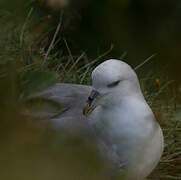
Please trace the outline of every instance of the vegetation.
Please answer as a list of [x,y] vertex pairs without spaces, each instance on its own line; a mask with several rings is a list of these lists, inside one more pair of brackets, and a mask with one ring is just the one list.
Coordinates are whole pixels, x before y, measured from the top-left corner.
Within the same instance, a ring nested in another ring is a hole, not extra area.
[[[70,40],[64,35],[63,30],[68,31],[64,23],[64,16],[69,17],[69,13],[62,10],[54,12],[54,16],[50,16],[47,12],[51,11],[49,8],[46,12],[43,7],[40,7],[36,4],[29,4],[17,14],[7,8],[0,9],[0,100],[0,112],[1,116],[0,121],[1,133],[0,131],[1,146],[0,155],[3,163],[0,165],[3,173],[0,174],[1,179],[37,179],[59,179],[59,177],[66,179],[73,179],[76,177],[79,179],[106,179],[104,170],[102,169],[103,165],[99,161],[94,151],[94,145],[83,141],[80,137],[73,137],[70,135],[53,132],[45,125],[44,127],[39,127],[39,123],[32,118],[25,116],[20,113],[24,107],[24,98],[33,93],[44,89],[58,82],[86,84],[91,84],[90,74],[94,67],[109,57],[114,47],[112,45],[105,51],[94,58],[90,58],[86,51],[81,52],[69,45]],[[153,57],[146,60],[135,68],[141,79],[140,81],[142,89],[157,118],[163,129],[165,140],[165,150],[159,165],[149,178],[154,180],[181,179],[181,115],[180,104],[178,100],[178,93],[180,93],[180,84],[172,88],[171,86],[174,81],[169,79],[164,70],[156,71],[151,70],[145,73],[144,68],[155,58]],[[121,58],[127,61],[124,52]],[[39,8],[44,9],[39,12]],[[88,162],[85,168],[85,162]]]

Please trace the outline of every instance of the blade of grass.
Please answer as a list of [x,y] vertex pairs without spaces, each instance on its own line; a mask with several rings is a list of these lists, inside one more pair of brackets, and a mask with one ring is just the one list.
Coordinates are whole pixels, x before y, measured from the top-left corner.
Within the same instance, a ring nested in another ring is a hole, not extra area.
[[170,81],[169,81],[161,87],[159,91],[155,94],[153,101],[154,101],[154,99],[158,97],[163,91],[166,87],[168,87],[172,82],[173,84],[174,80]]
[[81,75],[82,77],[80,81],[80,85],[81,84],[83,83],[85,78],[88,73],[89,71],[90,73],[90,66],[86,69],[85,73],[84,73]]
[[64,13],[62,10],[60,17],[60,19],[55,32],[53,38],[47,51],[45,55],[44,61],[42,65],[44,65],[44,64],[48,57],[50,53],[54,46],[54,43],[58,34],[58,32],[59,32],[62,25],[63,17],[63,13]]
[[114,47],[114,46],[112,43],[110,49],[101,55],[97,57],[97,58],[89,63],[88,63],[76,71],[79,72],[84,69],[93,64],[100,60],[100,59],[104,57],[111,52]]
[[145,64],[155,57],[157,54],[154,54],[149,57],[144,61],[138,65],[134,68],[135,72],[137,70]]
[[77,59],[70,68],[67,73],[71,72],[79,61],[84,57],[85,53],[84,51]]
[[63,39],[66,47],[68,51],[70,57],[67,62],[65,66],[65,69],[71,62],[74,63],[74,59],[72,55],[71,51],[65,38]]
[[25,29],[29,19],[30,18],[32,13],[34,9],[32,8],[31,8],[27,16],[24,24],[23,25],[20,35],[20,47],[22,47],[23,43],[24,35]]
[[127,56],[127,52],[125,52],[127,51],[123,52],[119,59],[122,60]]

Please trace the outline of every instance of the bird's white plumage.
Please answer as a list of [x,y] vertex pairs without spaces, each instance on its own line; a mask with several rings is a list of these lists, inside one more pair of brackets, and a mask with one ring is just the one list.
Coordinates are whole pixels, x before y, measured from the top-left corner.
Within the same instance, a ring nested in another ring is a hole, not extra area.
[[[51,121],[52,125],[58,130],[64,130],[69,131],[72,133],[79,133],[85,138],[96,135],[95,139],[100,150],[100,152],[103,158],[108,159],[113,168],[111,170],[112,174],[119,172],[122,168],[126,175],[126,180],[141,180],[148,176],[158,163],[163,150],[163,138],[162,131],[159,125],[156,121],[152,112],[145,100],[142,94],[137,76],[133,69],[129,65],[122,61],[113,59],[104,62],[95,68],[95,69],[92,73],[92,87],[72,84],[66,84],[58,83],[54,86],[33,96],[34,98],[36,97],[43,96],[44,98],[53,100],[60,104],[64,111],[55,115],[57,116],[52,116]],[[84,105],[89,94],[91,94],[91,89],[96,92],[97,96],[90,104],[92,106],[96,107],[88,117],[82,116],[82,106]]]
[[[103,156],[121,166],[125,164],[126,174],[126,179],[135,180],[139,180],[143,179],[150,174],[159,161],[163,150],[163,138],[162,131],[159,125],[156,121],[152,112],[145,100],[142,94],[137,76],[131,67],[122,61],[112,59],[101,64],[92,72],[93,85],[93,89],[100,93],[101,99],[96,103],[97,108],[92,113],[89,117],[89,121],[94,129],[100,142],[100,152],[102,152]],[[111,89],[108,85],[116,81],[121,81]]]

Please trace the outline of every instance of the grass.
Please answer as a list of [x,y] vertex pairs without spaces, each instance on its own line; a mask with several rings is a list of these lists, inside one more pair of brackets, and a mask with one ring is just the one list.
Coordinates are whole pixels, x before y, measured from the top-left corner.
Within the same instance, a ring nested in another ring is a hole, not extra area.
[[[94,67],[98,64],[102,62],[107,55],[112,50],[113,46],[106,52],[93,59],[88,59],[86,52],[83,52],[79,55],[72,54],[71,49],[65,38],[59,38],[58,34],[61,29],[63,18],[63,13],[61,13],[59,22],[54,30],[54,34],[47,48],[47,43],[43,44],[39,43],[41,41],[46,42],[46,33],[50,29],[43,30],[47,26],[42,24],[40,29],[32,28],[33,24],[33,9],[31,8],[26,18],[24,18],[24,22],[20,22],[12,17],[14,15],[7,11],[0,12],[0,26],[3,27],[0,31],[0,47],[1,51],[0,58],[0,68],[1,96],[1,106],[7,106],[5,113],[9,113],[9,107],[13,104],[12,101],[16,104],[19,99],[30,94],[48,87],[57,82],[75,83],[84,84],[91,84],[90,74]],[[180,105],[177,103],[177,110],[175,107],[174,95],[169,92],[169,84],[172,83],[160,78],[161,84],[155,85],[154,80],[156,76],[151,75],[146,76],[140,80],[143,92],[147,100],[151,106],[163,130],[165,139],[165,150],[160,163],[148,179],[155,179],[153,180],[181,179],[181,114]],[[141,64],[136,67],[136,71],[141,71],[144,67],[144,63],[150,60],[150,57]],[[60,41],[65,50],[63,52],[60,48],[58,52],[56,45]]]

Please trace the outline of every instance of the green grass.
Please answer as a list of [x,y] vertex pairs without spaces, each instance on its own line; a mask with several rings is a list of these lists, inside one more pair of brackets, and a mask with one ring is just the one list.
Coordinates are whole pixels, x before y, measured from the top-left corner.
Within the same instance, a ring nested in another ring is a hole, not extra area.
[[[2,27],[0,30],[0,47],[1,51],[0,56],[0,67],[1,107],[5,107],[4,117],[9,120],[14,117],[6,115],[10,113],[10,110],[16,114],[15,110],[12,111],[12,107],[16,106],[21,108],[21,104],[16,105],[19,100],[28,95],[46,88],[57,82],[75,83],[84,84],[91,84],[90,74],[95,66],[105,60],[106,55],[112,50],[113,46],[111,46],[109,50],[94,59],[88,59],[86,52],[76,55],[72,54],[71,48],[65,38],[59,38],[58,34],[61,28],[62,22],[62,14],[60,14],[59,22],[55,28],[53,35],[49,41],[46,40],[46,34],[49,30],[46,21],[39,26],[42,28],[37,28],[33,22],[34,14],[34,9],[30,8],[28,15],[21,21],[9,12],[5,11],[0,11],[0,26]],[[140,80],[142,88],[146,98],[151,106],[163,130],[165,139],[165,150],[160,163],[148,179],[155,179],[153,180],[181,179],[181,107],[178,103],[175,110],[175,99],[174,94],[170,93],[169,86],[170,83],[164,77],[160,79],[162,85],[156,86],[154,82],[155,75],[152,72]],[[56,45],[59,41],[63,45],[57,50]],[[33,131],[32,128],[28,135],[24,132],[30,139]],[[140,68],[136,71],[140,71],[145,67],[142,63]],[[5,126],[9,133],[10,129],[9,124]],[[23,139],[19,135],[15,135],[16,138]],[[25,119],[23,118],[15,118],[16,122],[20,119]],[[61,50],[62,47],[65,49],[66,53]],[[39,153],[42,151],[41,147],[39,147]],[[40,141],[36,143],[41,143],[41,138],[39,138]],[[49,158],[46,162],[50,162]]]

